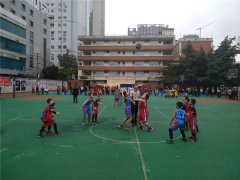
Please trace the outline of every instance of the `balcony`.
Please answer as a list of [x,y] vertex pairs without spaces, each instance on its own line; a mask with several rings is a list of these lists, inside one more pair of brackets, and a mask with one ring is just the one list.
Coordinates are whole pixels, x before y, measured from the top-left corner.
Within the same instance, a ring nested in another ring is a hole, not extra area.
[[102,46],[96,46],[86,45],[77,46],[79,51],[85,51],[83,50],[90,51],[134,51],[138,50],[145,51],[154,51],[169,50],[173,50],[174,48],[174,46],[172,45],[142,45],[140,49],[138,49],[137,50],[136,45],[124,45]]
[[164,55],[162,56],[78,56],[78,60],[81,61],[149,61],[159,61],[164,60],[168,61],[169,60],[173,60],[174,58],[174,56],[172,55]]
[[125,72],[135,72],[144,71],[157,72],[161,72],[167,67],[159,66],[78,66],[78,70],[89,71],[115,71],[120,72],[118,71]]

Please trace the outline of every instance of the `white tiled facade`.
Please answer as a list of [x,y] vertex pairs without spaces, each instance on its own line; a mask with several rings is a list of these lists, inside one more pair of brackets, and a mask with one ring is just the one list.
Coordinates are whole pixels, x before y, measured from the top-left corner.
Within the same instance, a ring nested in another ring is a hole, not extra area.
[[[46,8],[42,2],[42,0],[4,0],[0,2],[2,8],[1,13],[8,17],[8,14],[10,13],[17,17],[23,21],[26,25],[25,30],[26,28],[26,62],[21,74],[28,76],[35,76],[41,73],[42,69],[50,65],[50,43],[49,38],[50,40],[50,34],[49,30],[50,24],[46,14]],[[5,12],[10,12],[8,13],[3,13]]]
[[50,27],[51,39],[51,61],[56,65],[60,65],[57,56],[60,54],[65,54],[68,48],[70,53],[76,56],[78,54],[77,50],[78,44],[78,36],[85,36],[90,34],[91,31],[92,33],[94,28],[93,21],[93,13],[95,5],[94,0],[44,0],[48,10],[48,16],[51,21]]

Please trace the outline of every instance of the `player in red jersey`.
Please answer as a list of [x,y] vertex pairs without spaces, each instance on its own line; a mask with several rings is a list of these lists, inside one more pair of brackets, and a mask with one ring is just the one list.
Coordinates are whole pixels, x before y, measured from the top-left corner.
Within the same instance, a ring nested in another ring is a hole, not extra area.
[[98,110],[98,105],[102,105],[101,101],[100,103],[101,99],[101,95],[98,95],[98,99],[95,100],[92,105],[92,123],[94,126],[97,122]]
[[139,113],[137,117],[138,124],[140,125],[140,129],[143,129],[143,125],[147,127],[149,132],[152,131],[153,131],[153,129],[149,123],[148,122],[149,113],[148,108],[147,101],[149,98],[149,94],[145,93],[141,96],[141,99],[136,99],[137,102],[138,100],[139,108]]
[[189,127],[192,135],[191,136],[189,139],[193,142],[196,142],[197,140],[196,134],[197,128],[197,113],[196,109],[194,105],[196,104],[196,100],[195,99],[191,99],[190,102],[190,112],[188,120],[189,124]]
[[43,115],[41,119],[42,119],[43,123],[38,136],[39,138],[43,137],[43,134],[42,134],[46,127],[48,127],[48,132],[49,136],[51,134],[50,131],[52,125],[54,125],[55,135],[56,135],[60,134],[58,133],[56,123],[53,118],[52,113],[59,114],[59,112],[54,111],[54,109],[55,103],[54,103],[52,98],[48,98],[47,101],[48,104],[44,109]]
[[184,123],[184,129],[187,130],[189,129],[189,115],[191,111],[190,110],[191,107],[189,103],[190,100],[189,100],[188,96],[184,96],[183,99],[183,108],[182,108],[185,112],[186,117]]

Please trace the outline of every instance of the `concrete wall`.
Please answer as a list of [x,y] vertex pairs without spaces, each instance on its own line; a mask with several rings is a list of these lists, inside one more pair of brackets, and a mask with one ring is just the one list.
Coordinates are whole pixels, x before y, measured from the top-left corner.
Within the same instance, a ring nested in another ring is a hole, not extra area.
[[[56,80],[50,80],[44,79],[40,79],[39,81],[38,79],[38,83],[39,87],[45,87],[47,86],[50,92],[52,90],[56,91],[57,87],[58,86],[62,87],[62,81]],[[16,93],[19,92],[28,92],[32,91],[32,87],[33,85],[35,86],[37,85],[37,80],[35,79],[20,78],[16,78],[16,81],[25,81],[26,89],[25,91],[16,91]],[[11,81],[10,86],[2,86],[2,93],[12,93],[13,91],[13,79],[11,79]]]

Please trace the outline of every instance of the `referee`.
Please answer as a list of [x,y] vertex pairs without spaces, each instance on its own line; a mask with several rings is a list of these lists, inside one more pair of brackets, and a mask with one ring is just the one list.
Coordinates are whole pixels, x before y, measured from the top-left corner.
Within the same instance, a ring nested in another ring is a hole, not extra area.
[[136,117],[137,119],[138,109],[138,103],[137,99],[141,98],[140,97],[140,91],[138,90],[138,86],[134,86],[134,90],[132,91],[131,96],[134,102],[135,102],[135,106],[133,103],[132,106],[132,114],[133,118],[132,122],[133,126],[137,125],[137,121]]

